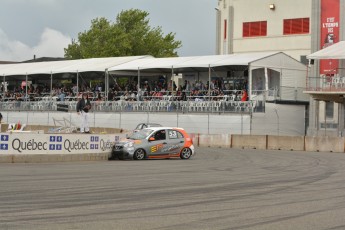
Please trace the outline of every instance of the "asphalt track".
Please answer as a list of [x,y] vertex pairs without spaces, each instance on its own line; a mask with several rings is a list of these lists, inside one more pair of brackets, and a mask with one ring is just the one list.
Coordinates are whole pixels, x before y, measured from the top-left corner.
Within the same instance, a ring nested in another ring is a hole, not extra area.
[[281,151],[273,151],[197,148],[197,155],[189,160],[163,160],[55,163],[25,164],[0,164],[0,229],[156,229],[262,229],[266,230],[289,229],[293,230],[300,229],[326,229],[330,230],[345,229],[345,155],[337,153],[320,153]]

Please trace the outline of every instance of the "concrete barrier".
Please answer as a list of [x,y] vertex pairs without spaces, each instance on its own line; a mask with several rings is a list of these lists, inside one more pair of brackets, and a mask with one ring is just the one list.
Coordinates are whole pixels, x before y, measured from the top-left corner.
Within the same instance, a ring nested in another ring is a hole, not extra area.
[[[28,163],[51,162],[88,161],[104,161],[108,160],[110,149],[113,142],[118,140],[126,134],[122,133],[116,135],[86,134],[79,136],[68,134],[37,134],[30,136],[24,134],[10,133],[2,133],[0,142],[1,146],[0,157],[0,163]],[[257,135],[219,134],[214,134],[210,135],[204,134],[189,134],[195,146],[205,147],[238,148],[246,148],[263,150],[267,149],[274,150],[287,150],[321,152],[345,152],[345,139],[342,137],[318,137]],[[84,146],[86,150],[75,150],[79,146]],[[83,143],[79,142],[79,137],[83,137]],[[97,153],[100,149],[103,153]],[[106,130],[111,132],[114,130]]]
[[195,147],[199,146],[199,134],[197,133],[190,133],[189,135],[192,140],[193,144]]
[[305,149],[304,136],[276,136],[268,135],[267,138],[267,149],[272,150],[287,150],[304,151]]
[[215,147],[226,148],[230,148],[231,144],[231,135],[229,134],[214,134],[210,135],[204,134],[200,134],[199,137],[199,146],[202,147]]
[[307,151],[311,151],[316,152],[314,151],[327,152],[344,152],[344,138],[342,137],[334,137],[326,136],[312,137],[306,136],[305,139],[305,150]]
[[18,154],[4,155],[0,155],[0,163],[38,163],[59,162],[63,162],[84,161],[107,161],[109,157],[109,153],[90,153],[88,154],[54,154],[23,154],[25,155]]
[[0,163],[12,163],[13,159],[12,161],[12,156],[10,155],[0,155]]
[[267,135],[239,135],[233,134],[231,140],[231,147],[234,148],[245,148],[256,149],[265,150],[266,148]]

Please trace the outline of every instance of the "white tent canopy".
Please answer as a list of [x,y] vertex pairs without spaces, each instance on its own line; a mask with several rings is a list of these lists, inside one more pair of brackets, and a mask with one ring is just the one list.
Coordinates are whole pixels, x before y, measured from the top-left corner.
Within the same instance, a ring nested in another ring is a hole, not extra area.
[[57,61],[45,62],[23,63],[13,64],[0,64],[0,76],[24,75],[43,74],[69,73],[84,72],[88,72],[92,71],[99,72],[105,72],[108,68],[128,62],[139,59],[153,59],[153,56],[129,56],[125,57],[120,57],[98,58],[85,59],[73,60]]
[[122,64],[109,68],[109,72],[122,71],[130,71],[147,70],[151,72],[158,71],[164,72],[168,72],[172,69],[183,69],[187,71],[198,69],[202,69],[211,67],[230,66],[247,66],[251,63],[258,60],[269,57],[278,53],[274,52],[259,52],[257,53],[245,53],[241,54],[219,55],[202,56],[184,57],[161,58],[149,59],[142,59],[136,60]]
[[[265,52],[259,52],[255,53],[247,53],[224,55],[195,56],[189,57],[154,58],[151,56],[135,56],[121,57],[99,58],[60,61],[42,62],[29,63],[7,64],[0,64],[0,76],[44,74],[69,73],[97,71],[102,72],[106,70],[110,72],[125,71],[129,71],[129,72],[146,70],[152,72],[157,72],[162,73],[171,72],[171,69],[178,69],[184,71],[207,71],[206,68],[212,67],[241,66],[246,66],[251,65],[256,67],[256,63],[260,63],[260,65],[271,65],[273,59],[275,59],[283,53]],[[293,59],[285,55],[285,59]]]
[[320,50],[307,56],[308,59],[345,59],[345,41],[339,41],[339,42]]

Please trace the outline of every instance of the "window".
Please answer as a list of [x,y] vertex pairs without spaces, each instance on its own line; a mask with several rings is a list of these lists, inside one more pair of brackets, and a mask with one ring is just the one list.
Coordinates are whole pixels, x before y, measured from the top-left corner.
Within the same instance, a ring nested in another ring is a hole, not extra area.
[[334,115],[334,103],[332,102],[326,102],[325,111],[326,109],[326,118],[328,118],[333,119]]
[[255,22],[244,22],[243,25],[243,37],[249,37],[266,36],[267,34],[267,21],[259,21]]
[[154,135],[155,140],[165,140],[166,139],[166,135],[165,130],[161,130],[157,131]]
[[297,34],[308,34],[309,32],[309,18],[297,18],[295,19],[284,19],[284,26],[283,33],[284,35]]
[[309,60],[307,59],[306,55],[301,55],[300,58],[300,62],[305,65],[308,65],[309,64]]
[[179,139],[183,138],[183,135],[179,132],[175,130],[169,130],[168,134],[169,132],[169,139]]

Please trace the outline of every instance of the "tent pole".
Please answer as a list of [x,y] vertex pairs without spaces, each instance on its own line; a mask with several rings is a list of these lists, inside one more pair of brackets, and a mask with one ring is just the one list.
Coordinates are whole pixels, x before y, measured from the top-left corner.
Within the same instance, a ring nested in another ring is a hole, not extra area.
[[268,91],[269,90],[268,85],[269,85],[268,82],[268,71],[267,67],[264,68],[265,78],[265,90]]
[[140,69],[138,66],[138,89],[137,87],[138,92],[137,93],[139,92],[140,86]]
[[26,90],[25,101],[27,101],[28,93],[28,87],[27,89],[28,83],[28,76],[26,73]]
[[211,92],[210,94],[211,88],[211,72],[210,63],[209,65],[209,78],[208,93],[210,101],[211,99]]
[[79,74],[77,70],[77,85],[76,96],[78,99],[79,94],[78,96],[79,92],[79,77],[78,76]]
[[106,102],[108,99],[108,76],[107,69],[105,69],[105,95],[104,95]]
[[172,65],[171,79],[171,94],[173,97],[174,90],[173,85],[174,87],[174,78],[173,80],[174,74],[174,70]]
[[6,86],[5,88],[6,83],[5,79],[5,75],[3,75],[3,94],[2,101],[4,101],[5,95],[5,90]]
[[53,94],[52,90],[53,80],[53,75],[51,71],[51,78],[50,91],[50,96],[51,98],[50,99],[52,100],[52,92]]
[[[250,64],[249,63],[248,74],[248,79],[249,77],[248,85],[248,100],[251,100],[252,96],[251,97],[252,93],[252,72]],[[267,92],[266,90],[265,95]]]

